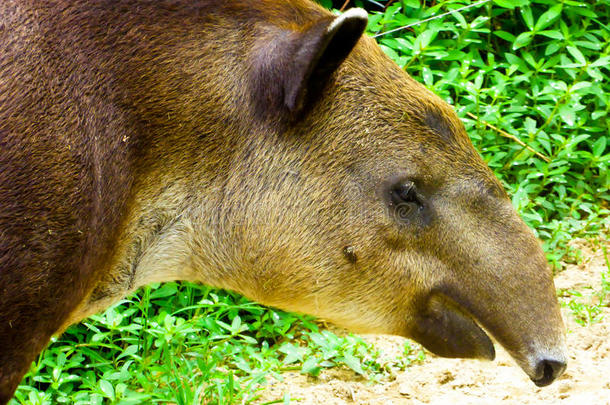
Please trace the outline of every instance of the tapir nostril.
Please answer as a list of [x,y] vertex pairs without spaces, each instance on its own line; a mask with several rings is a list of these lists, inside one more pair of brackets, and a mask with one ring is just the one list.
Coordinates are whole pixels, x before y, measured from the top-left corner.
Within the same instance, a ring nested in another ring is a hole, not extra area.
[[538,379],[533,381],[537,386],[541,387],[546,386],[550,384],[556,379],[563,374],[566,368],[566,363],[562,361],[553,360],[549,359],[542,359],[538,364],[536,368],[537,372],[537,376],[542,374],[542,377]]

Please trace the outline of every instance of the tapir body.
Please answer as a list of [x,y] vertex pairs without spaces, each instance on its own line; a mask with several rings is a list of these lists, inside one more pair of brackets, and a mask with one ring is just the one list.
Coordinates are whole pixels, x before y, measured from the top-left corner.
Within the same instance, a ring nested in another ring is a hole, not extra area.
[[516,214],[498,181],[480,158],[452,109],[394,65],[369,37],[363,36],[367,14],[357,8],[337,17],[308,1],[132,0],[3,0],[0,4],[0,404],[7,403],[32,361],[53,335],[147,283],[182,279],[234,290],[265,304],[316,315],[357,331],[399,334],[413,338],[442,356],[494,358],[493,344],[484,329],[508,350],[537,385],[550,384],[565,369],[564,332],[550,272],[537,240]]

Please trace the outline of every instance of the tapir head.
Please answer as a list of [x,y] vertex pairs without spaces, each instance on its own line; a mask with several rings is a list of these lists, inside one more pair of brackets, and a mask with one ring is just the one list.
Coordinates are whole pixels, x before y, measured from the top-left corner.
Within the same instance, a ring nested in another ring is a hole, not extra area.
[[222,236],[231,246],[233,267],[241,272],[237,282],[226,285],[262,302],[283,308],[314,314],[356,331],[397,334],[412,338],[440,356],[493,359],[495,354],[490,334],[504,347],[538,386],[550,384],[566,369],[563,326],[551,273],[539,243],[515,211],[501,185],[474,149],[460,120],[449,105],[417,83],[385,56],[372,39],[362,35],[367,22],[365,11],[354,9],[338,17],[324,14],[312,22],[260,26],[247,56],[249,67],[244,89],[254,121],[252,133],[265,135],[253,138],[236,155],[233,171],[224,189]]

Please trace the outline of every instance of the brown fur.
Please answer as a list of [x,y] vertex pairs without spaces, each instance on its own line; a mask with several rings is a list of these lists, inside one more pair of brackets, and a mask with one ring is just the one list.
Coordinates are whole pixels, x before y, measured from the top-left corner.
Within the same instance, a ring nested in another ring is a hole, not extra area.
[[[331,41],[325,53],[319,38],[334,17],[309,1],[278,1],[3,0],[0,7],[0,405],[8,401],[30,364],[54,334],[148,282],[185,279],[236,290],[262,303],[321,316],[355,330],[412,336],[443,356],[492,357],[475,320],[504,345],[532,378],[540,378],[532,359],[548,356],[563,359],[563,329],[551,277],[538,243],[514,211],[500,185],[477,154],[452,109],[397,68],[368,37],[361,38],[350,54],[359,22]],[[426,206],[418,220],[402,221],[386,202],[387,185],[402,178],[415,181]]]

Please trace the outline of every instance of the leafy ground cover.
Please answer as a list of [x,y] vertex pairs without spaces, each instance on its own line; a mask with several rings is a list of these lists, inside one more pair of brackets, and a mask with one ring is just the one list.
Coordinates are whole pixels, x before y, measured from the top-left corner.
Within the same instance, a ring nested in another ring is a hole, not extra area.
[[258,396],[255,388],[267,378],[281,378],[280,371],[297,370],[315,376],[324,368],[343,366],[371,379],[380,379],[389,369],[403,369],[409,364],[422,358],[424,352],[405,343],[404,355],[393,360],[392,364],[377,362],[378,352],[359,337],[351,335],[341,337],[320,327],[310,318],[270,309],[251,302],[238,295],[189,284],[168,283],[147,287],[117,305],[70,328],[41,355],[20,387],[13,402],[29,404],[126,404],[171,403],[182,404],[205,403],[225,404],[249,402]]
[[[609,223],[609,195],[610,51],[610,1],[498,0],[484,2],[446,1],[362,1],[354,2],[370,11],[369,35],[374,35],[385,52],[410,74],[454,106],[478,149],[508,190],[517,209],[542,240],[550,261],[559,270],[561,261],[579,260],[578,250],[569,249],[568,241],[575,237],[607,238]],[[266,379],[281,378],[281,371],[296,370],[316,376],[323,368],[344,367],[372,380],[379,380],[424,358],[420,347],[406,342],[403,353],[390,362],[381,360],[375,348],[356,336],[336,336],[310,318],[262,307],[233,294],[190,284],[169,283],[147,287],[113,307],[70,328],[42,353],[18,390],[12,404],[100,404],[199,403],[220,404],[249,403],[257,397],[257,388]],[[610,274],[605,273],[597,304],[588,304],[576,294],[562,291],[563,301],[583,324],[594,323],[601,312],[593,306],[608,303]],[[450,12],[445,16],[393,32],[386,32]],[[328,7],[341,7],[344,1],[326,1],[320,1]],[[475,6],[456,12],[467,4]]]

